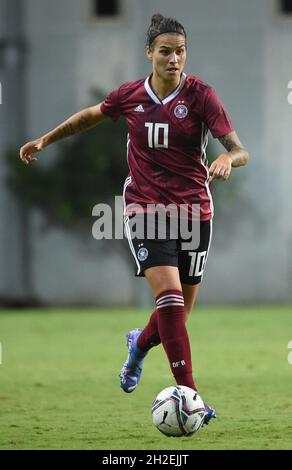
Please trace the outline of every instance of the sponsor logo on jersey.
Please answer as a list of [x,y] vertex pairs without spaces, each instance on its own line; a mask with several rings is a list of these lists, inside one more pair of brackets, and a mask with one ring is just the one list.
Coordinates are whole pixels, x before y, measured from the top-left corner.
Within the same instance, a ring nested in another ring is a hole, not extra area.
[[134,110],[134,111],[139,112],[144,112],[144,109],[142,105],[141,104],[137,106]]
[[188,113],[188,109],[184,104],[180,104],[176,106],[174,110],[174,113],[177,118],[182,119],[186,117]]
[[148,256],[148,252],[147,248],[143,247],[139,249],[137,254],[139,261],[143,261],[142,262],[146,260]]

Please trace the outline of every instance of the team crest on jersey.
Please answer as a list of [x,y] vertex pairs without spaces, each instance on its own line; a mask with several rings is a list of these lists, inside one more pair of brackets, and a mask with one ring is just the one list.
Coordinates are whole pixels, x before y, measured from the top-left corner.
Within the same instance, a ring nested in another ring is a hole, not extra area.
[[139,261],[143,261],[142,262],[146,260],[148,256],[148,252],[147,248],[143,247],[139,249],[137,254]]
[[182,119],[186,117],[188,113],[188,109],[184,104],[180,104],[176,106],[174,110],[174,113],[177,118]]

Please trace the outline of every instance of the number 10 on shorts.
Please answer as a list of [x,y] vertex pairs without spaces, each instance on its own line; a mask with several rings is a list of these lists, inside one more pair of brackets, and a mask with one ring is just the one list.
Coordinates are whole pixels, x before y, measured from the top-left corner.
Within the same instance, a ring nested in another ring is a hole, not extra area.
[[207,250],[202,252],[188,252],[188,254],[191,258],[190,264],[189,275],[190,276],[195,276],[193,277],[201,276],[203,273],[206,261]]

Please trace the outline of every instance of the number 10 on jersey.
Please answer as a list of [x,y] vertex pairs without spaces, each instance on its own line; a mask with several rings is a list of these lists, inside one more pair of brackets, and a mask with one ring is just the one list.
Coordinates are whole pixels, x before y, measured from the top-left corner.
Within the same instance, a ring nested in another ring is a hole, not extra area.
[[168,148],[168,142],[169,124],[165,123],[156,123],[146,122],[144,127],[148,128],[148,146],[151,148]]

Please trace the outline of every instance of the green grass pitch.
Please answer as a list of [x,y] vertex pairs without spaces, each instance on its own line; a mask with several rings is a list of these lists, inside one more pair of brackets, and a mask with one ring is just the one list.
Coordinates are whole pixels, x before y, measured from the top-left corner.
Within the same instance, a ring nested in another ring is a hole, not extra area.
[[218,418],[192,437],[168,438],[159,433],[151,423],[151,404],[157,393],[167,386],[174,384],[163,349],[159,347],[152,351],[146,359],[141,383],[134,393],[126,394],[119,389],[118,373],[126,357],[125,334],[131,328],[144,325],[151,311],[132,309],[96,309],[9,311],[0,311],[0,340],[2,347],[2,364],[0,368],[0,449],[101,449],[105,450],[130,449],[164,450],[219,449],[292,449],[292,366],[288,361],[288,342],[292,340],[292,307],[272,306],[267,307],[199,307],[195,309],[188,323],[191,341],[195,376],[202,398],[216,408]]

